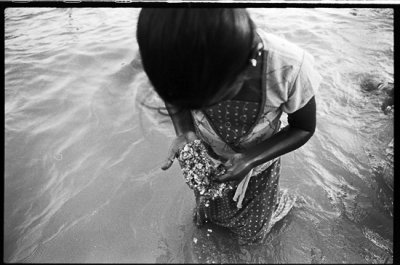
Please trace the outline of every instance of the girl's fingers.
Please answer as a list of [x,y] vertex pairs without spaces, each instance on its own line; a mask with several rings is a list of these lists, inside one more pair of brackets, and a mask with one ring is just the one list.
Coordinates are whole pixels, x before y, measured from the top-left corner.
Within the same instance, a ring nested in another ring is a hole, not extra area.
[[186,139],[180,138],[176,138],[172,143],[170,147],[170,149],[168,153],[168,157],[164,162],[161,168],[161,169],[166,170],[169,168],[170,168],[178,154],[179,153],[178,150],[182,149],[186,143],[194,140],[197,139],[196,133],[190,132],[186,135]]
[[169,152],[168,156],[163,165],[161,168],[163,170],[165,170],[171,167],[176,156],[176,152],[174,147],[172,147],[169,151]]
[[232,174],[231,172],[230,172],[226,172],[226,173],[218,178],[216,178],[216,181],[219,182],[223,182],[230,179],[228,178],[231,178]]
[[230,159],[224,163],[222,164],[227,168],[229,168],[233,166],[233,164],[231,160]]
[[161,168],[162,170],[166,170],[171,167],[171,164],[172,166],[174,160],[170,158],[168,158],[164,163],[162,167]]

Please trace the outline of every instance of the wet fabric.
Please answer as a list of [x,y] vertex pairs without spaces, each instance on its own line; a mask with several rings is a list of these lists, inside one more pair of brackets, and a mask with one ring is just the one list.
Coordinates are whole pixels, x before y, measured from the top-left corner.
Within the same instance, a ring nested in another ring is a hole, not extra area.
[[233,190],[227,193],[224,197],[211,200],[207,203],[203,200],[199,193],[195,192],[197,205],[194,214],[196,224],[200,226],[208,221],[213,223],[230,229],[233,233],[237,235],[240,244],[261,243],[269,231],[271,218],[276,207],[279,188],[280,164],[280,159],[278,159],[266,170],[250,179],[244,199],[242,208],[238,208],[233,198],[235,191]]

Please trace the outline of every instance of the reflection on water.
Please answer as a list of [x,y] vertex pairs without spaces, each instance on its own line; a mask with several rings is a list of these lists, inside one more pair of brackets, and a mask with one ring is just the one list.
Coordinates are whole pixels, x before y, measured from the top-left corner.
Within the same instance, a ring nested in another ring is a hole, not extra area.
[[138,9],[70,8],[12,8],[5,11],[5,177],[4,260],[32,262],[145,262],[174,263],[182,262],[267,263],[299,262],[306,263],[380,263],[393,262],[393,112],[384,114],[380,106],[387,96],[381,88],[362,89],[361,84],[369,78],[377,78],[386,83],[393,83],[393,9],[324,8],[312,9],[249,9],[260,28],[284,37],[304,48],[314,55],[323,80],[317,96],[318,124],[314,137],[302,148],[282,157],[281,186],[300,197],[289,215],[275,225],[262,246],[240,246],[226,230],[211,225],[198,229],[192,223],[193,194],[184,182],[177,163],[168,172],[160,169],[174,132],[169,118],[146,106],[163,107],[162,102],[154,93],[139,64],[130,64],[138,50],[135,37]]

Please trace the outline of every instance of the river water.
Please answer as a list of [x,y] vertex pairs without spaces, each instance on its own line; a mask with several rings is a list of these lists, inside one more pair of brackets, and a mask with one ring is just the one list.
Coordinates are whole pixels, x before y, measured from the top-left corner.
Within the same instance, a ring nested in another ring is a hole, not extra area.
[[299,149],[282,157],[282,173],[279,184],[299,197],[289,215],[274,226],[264,245],[254,247],[238,246],[227,232],[216,227],[196,228],[192,222],[193,194],[184,181],[177,162],[167,172],[159,169],[175,134],[169,118],[142,104],[161,107],[161,101],[153,92],[140,66],[130,64],[138,50],[135,35],[139,8],[7,8],[5,12],[5,144],[4,262],[62,263],[87,262],[180,263],[184,262],[319,263],[380,263],[393,262],[393,150],[389,145],[393,140],[393,113],[384,114],[380,107],[385,94],[379,90],[365,92],[360,85],[365,79],[373,77],[393,83],[393,9],[349,8],[257,8],[249,10],[256,24],[264,30],[286,38],[312,53],[323,79],[317,95],[318,123],[315,134],[308,143]]

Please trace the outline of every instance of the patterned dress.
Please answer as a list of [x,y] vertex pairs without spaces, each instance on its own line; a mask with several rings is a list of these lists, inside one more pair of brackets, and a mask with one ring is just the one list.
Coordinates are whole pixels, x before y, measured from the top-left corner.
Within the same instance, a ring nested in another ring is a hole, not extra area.
[[[214,200],[210,200],[208,204],[198,203],[198,213],[196,222],[200,224],[206,220],[218,225],[229,228],[232,232],[236,234],[240,243],[256,243],[261,241],[267,233],[268,228],[277,200],[279,176],[280,174],[280,160],[277,160],[258,175],[250,179],[244,199],[242,203],[242,208],[238,208],[236,203],[233,199],[236,190],[231,190],[226,196]],[[205,110],[206,115],[210,122],[215,128],[219,136],[223,138],[228,145],[233,145],[249,132],[249,130],[255,122],[260,108],[260,102],[251,102],[235,100],[227,100]],[[197,201],[200,201],[199,194],[196,194]]]
[[[258,80],[246,82],[245,85],[260,85],[261,89],[260,98],[258,102],[234,100],[228,100],[206,109],[191,111],[197,135],[206,143],[221,160],[229,158],[233,154],[251,147],[267,139],[278,132],[281,124],[280,119],[282,112],[292,113],[301,108],[313,97],[322,77],[314,70],[313,57],[297,46],[273,35],[258,30],[263,44],[263,48],[257,62],[262,65],[261,70],[261,76]],[[227,228],[237,235],[240,243],[258,243],[265,237],[274,222],[286,214],[288,210],[283,204],[292,202],[280,198],[279,186],[280,166],[280,157],[254,167],[242,204],[242,208],[238,208],[233,198],[235,190],[230,191],[225,197],[212,200],[207,204],[202,203],[201,197],[195,193],[197,202],[195,218],[197,224],[208,221]]]

